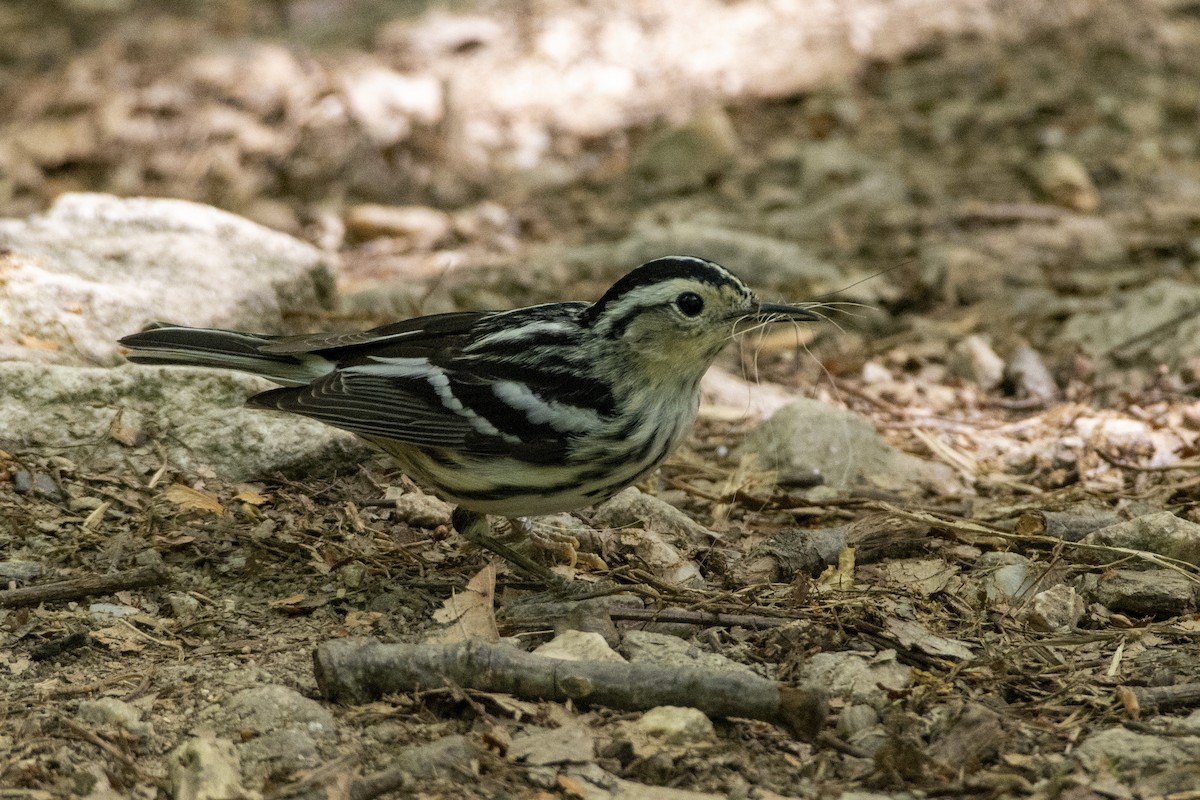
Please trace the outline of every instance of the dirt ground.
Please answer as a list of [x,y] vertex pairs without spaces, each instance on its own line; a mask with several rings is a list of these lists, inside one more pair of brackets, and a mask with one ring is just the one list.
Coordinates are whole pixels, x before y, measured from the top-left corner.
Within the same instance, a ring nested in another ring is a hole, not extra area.
[[[546,3],[522,15],[500,2],[412,38],[384,4],[231,2],[164,15],[151,3],[61,2],[0,8],[4,71],[0,80],[0,217],[33,214],[65,190],[177,196],[215,204],[341,253],[339,312],[295,321],[297,330],[370,325],[402,313],[592,297],[644,255],[693,249],[744,273],[769,299],[823,299],[832,324],[745,342],[717,364],[764,395],[819,399],[864,414],[892,447],[944,466],[943,483],[826,487],[758,467],[738,450],[759,419],[711,396],[692,439],[643,487],[722,537],[686,551],[705,582],[673,586],[587,510],[576,517],[607,567],[563,569],[583,582],[615,581],[651,619],[606,617],[594,626],[614,642],[630,629],[672,633],[774,681],[812,686],[819,655],[844,654],[873,677],[851,692],[828,674],[832,715],[823,739],[807,743],[765,720],[721,719],[691,740],[645,739],[640,713],[452,687],[345,705],[321,699],[311,663],[315,646],[350,635],[419,642],[442,625],[438,614],[489,562],[433,511],[404,513],[382,498],[407,480],[381,457],[333,474],[274,476],[243,484],[188,473],[160,459],[153,440],[132,437],[120,462],[94,463],[87,443],[62,451],[0,441],[0,555],[9,589],[116,574],[141,580],[110,593],[0,607],[0,798],[89,797],[371,796],[357,778],[408,764],[397,797],[887,797],[1200,798],[1200,627],[1196,438],[1200,433],[1200,353],[1189,327],[1200,302],[1200,15],[1192,2],[1081,5],[1055,19],[940,36],[792,90],[689,94],[685,108],[626,108],[623,123],[570,127],[551,112],[405,108],[406,129],[382,133],[369,107],[347,124],[320,120],[345,78],[385,64],[446,81],[466,57],[497,68],[586,4]],[[493,606],[497,632],[531,647],[574,625],[569,612],[528,612],[544,594],[501,565]],[[235,742],[244,773],[220,788],[182,789],[180,746],[189,741]],[[817,530],[855,549],[813,557],[797,542]],[[591,748],[567,758],[533,735],[547,731]],[[586,783],[591,768],[628,783]]]

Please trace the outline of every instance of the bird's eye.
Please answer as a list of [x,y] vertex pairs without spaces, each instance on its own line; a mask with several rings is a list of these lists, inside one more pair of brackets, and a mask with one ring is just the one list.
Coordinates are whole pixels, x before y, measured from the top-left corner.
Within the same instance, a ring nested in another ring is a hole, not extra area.
[[704,305],[703,299],[697,294],[693,292],[682,292],[676,299],[676,304],[679,309],[685,316],[694,317],[698,315],[703,311]]

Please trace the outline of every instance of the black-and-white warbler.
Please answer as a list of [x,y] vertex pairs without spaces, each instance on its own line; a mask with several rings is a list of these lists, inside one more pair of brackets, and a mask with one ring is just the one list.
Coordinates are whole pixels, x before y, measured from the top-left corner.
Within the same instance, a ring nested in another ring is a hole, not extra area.
[[743,282],[718,264],[694,257],[667,257],[645,263],[618,280],[596,303],[562,302],[504,311],[446,313],[415,318],[359,333],[275,336],[159,324],[120,340],[132,362],[230,368],[260,375],[283,386],[252,396],[249,405],[301,414],[360,435],[395,458],[407,475],[458,506],[453,523],[465,536],[513,560],[513,552],[489,540],[486,514],[514,517],[570,511],[603,501],[653,471],[683,439],[697,415],[700,379],[739,327],[788,320],[817,320],[806,307],[761,303]]

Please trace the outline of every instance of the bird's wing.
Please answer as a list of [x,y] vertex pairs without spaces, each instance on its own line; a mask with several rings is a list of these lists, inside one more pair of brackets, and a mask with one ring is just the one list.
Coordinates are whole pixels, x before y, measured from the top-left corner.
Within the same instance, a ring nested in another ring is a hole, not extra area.
[[[356,359],[356,363],[343,366],[305,386],[269,390],[250,398],[251,405],[287,411],[306,416],[369,438],[386,438],[425,448],[445,449],[481,458],[509,454],[531,462],[552,463],[563,458],[569,443],[566,434],[540,425],[531,437],[501,430],[488,419],[497,413],[513,413],[491,390],[491,383],[452,380],[445,370],[420,357]],[[469,405],[459,397],[471,397]]]
[[[387,438],[426,448],[441,448],[479,457],[505,455],[537,463],[555,463],[565,458],[573,438],[586,430],[592,418],[583,410],[571,418],[558,414],[564,404],[592,406],[605,394],[605,387],[579,377],[579,365],[567,359],[575,350],[570,326],[586,304],[563,303],[502,312],[466,312],[431,315],[388,325],[359,334],[321,334],[273,340],[261,348],[272,355],[313,354],[336,364],[334,370],[308,385],[267,391],[250,399],[252,404],[308,416],[367,437]],[[541,341],[536,358],[531,358],[533,340]],[[548,340],[554,340],[557,355],[546,350]]]

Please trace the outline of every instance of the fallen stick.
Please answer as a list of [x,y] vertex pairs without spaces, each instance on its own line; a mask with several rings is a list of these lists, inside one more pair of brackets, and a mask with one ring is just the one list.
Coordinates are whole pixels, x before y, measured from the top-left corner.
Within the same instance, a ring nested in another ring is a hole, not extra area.
[[326,699],[349,703],[366,703],[387,694],[455,686],[482,691],[509,693],[520,698],[578,702],[625,710],[643,710],[663,705],[692,706],[711,716],[757,719],[780,725],[802,740],[813,741],[825,722],[827,710],[823,693],[818,690],[789,687],[752,674],[607,662],[561,660],[522,652],[511,647],[473,640],[445,645],[384,644],[372,639],[353,638],[328,641],[314,650],[314,668],[318,687]]
[[1132,689],[1140,709],[1164,711],[1169,709],[1188,708],[1200,706],[1200,683],[1191,683],[1157,687],[1136,687]]
[[1105,511],[1071,512],[1033,511],[1025,514],[1018,519],[1015,531],[1021,535],[1045,535],[1076,543],[1094,531],[1119,523],[1121,519],[1117,514]]
[[70,580],[0,591],[0,608],[10,608],[37,605],[44,602],[55,602],[73,600],[96,595],[109,594],[123,590],[167,583],[167,572],[163,567],[146,567],[100,575],[86,575]]

